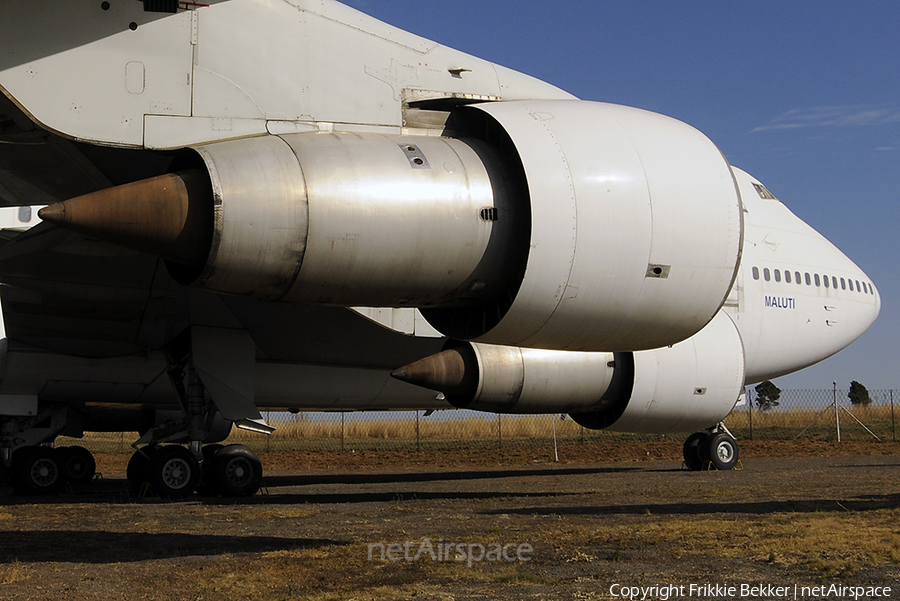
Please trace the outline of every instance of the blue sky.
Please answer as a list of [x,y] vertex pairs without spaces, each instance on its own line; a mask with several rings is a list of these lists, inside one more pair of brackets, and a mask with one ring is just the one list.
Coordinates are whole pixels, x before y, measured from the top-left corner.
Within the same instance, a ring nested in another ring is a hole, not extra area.
[[849,348],[819,365],[775,381],[781,388],[830,388],[833,379],[844,388],[855,378],[871,389],[899,388],[900,281],[894,268],[900,246],[900,116],[900,1],[856,2],[826,1],[690,2],[578,0],[563,2],[527,0],[456,0],[442,3],[405,0],[352,0],[346,3],[403,29],[550,82],[582,98],[634,106],[670,115],[697,127],[716,142],[731,162],[756,176],[802,218],[832,241],[868,273],[883,295],[882,314],[873,327]]

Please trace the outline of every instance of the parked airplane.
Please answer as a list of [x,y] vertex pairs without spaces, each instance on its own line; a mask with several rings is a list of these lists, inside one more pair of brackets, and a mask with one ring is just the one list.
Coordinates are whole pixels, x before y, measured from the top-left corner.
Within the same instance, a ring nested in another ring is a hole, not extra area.
[[[789,211],[759,180],[729,165],[713,143],[687,124],[634,108],[584,101],[543,82],[398,30],[331,0],[222,0],[203,6],[166,0],[38,0],[0,5],[0,199],[18,218],[1,231],[0,290],[6,333],[0,382],[0,477],[26,493],[55,493],[67,479],[90,479],[94,460],[82,447],[49,448],[55,437],[93,431],[138,431],[128,478],[169,498],[190,495],[202,480],[223,495],[255,493],[262,474],[258,456],[242,445],[219,446],[232,426],[271,433],[259,410],[468,409],[503,413],[568,413],[584,427],[641,432],[695,432],[684,445],[687,466],[728,469],[738,461],[738,445],[722,424],[746,385],[804,368],[841,350],[865,331],[879,314],[880,298],[870,279],[840,251]],[[41,224],[34,225],[30,207],[40,207]]]

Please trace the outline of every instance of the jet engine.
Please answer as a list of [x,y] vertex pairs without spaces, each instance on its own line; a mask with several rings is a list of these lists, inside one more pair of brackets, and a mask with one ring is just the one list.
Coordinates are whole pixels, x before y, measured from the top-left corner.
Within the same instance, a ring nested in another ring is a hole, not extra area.
[[588,428],[650,433],[681,432],[706,429],[723,420],[733,408],[742,390],[744,377],[744,352],[738,331],[728,315],[721,311],[715,319],[696,335],[670,347],[632,353],[599,353],[537,350],[469,343],[450,343],[444,351],[396,370],[392,375],[399,379],[442,392],[450,403],[461,408],[501,413],[569,413],[576,422]]
[[172,275],[180,282],[219,292],[294,303],[351,306],[418,307],[437,330],[452,338],[523,347],[595,351],[630,351],[674,344],[698,332],[717,313],[735,277],[742,241],[742,207],[729,165],[714,144],[695,129],[667,117],[628,107],[582,101],[523,101],[480,104],[454,109],[444,136],[407,136],[376,133],[304,133],[233,140],[193,148],[173,173],[73,199],[44,209],[41,217],[77,231],[167,258]]

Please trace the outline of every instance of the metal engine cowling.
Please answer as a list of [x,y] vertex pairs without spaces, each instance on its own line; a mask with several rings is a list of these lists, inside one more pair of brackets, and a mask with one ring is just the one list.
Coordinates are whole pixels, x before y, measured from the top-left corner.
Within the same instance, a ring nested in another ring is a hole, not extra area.
[[194,147],[177,160],[172,173],[96,192],[41,209],[43,219],[91,236],[165,258],[178,282],[225,293],[303,304],[420,308],[434,327],[450,338],[513,346],[564,350],[624,352],[663,347],[690,337],[710,321],[721,306],[736,274],[742,243],[742,209],[732,171],[715,145],[698,131],[669,117],[617,105],[564,100],[487,103],[453,110],[444,137],[387,135],[380,133],[301,133],[234,140]]
[[735,277],[741,254],[743,220],[740,197],[728,163],[715,145],[696,129],[668,117],[624,106],[578,101],[539,101],[483,104],[468,110],[484,113],[485,128],[498,127],[509,136],[521,159],[530,205],[530,250],[522,282],[510,308],[490,329],[479,332],[467,326],[474,319],[458,310],[424,312],[433,325],[450,337],[536,348],[605,351],[622,351],[655,348],[686,339],[708,323],[722,305]]

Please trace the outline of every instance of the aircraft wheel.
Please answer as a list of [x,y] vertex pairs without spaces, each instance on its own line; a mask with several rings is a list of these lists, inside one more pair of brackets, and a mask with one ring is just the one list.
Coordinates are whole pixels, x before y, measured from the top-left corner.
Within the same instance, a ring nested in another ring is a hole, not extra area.
[[221,444],[215,443],[214,444],[210,444],[202,446],[203,460],[203,466],[209,466],[212,462],[215,455],[225,446]]
[[262,478],[262,467],[261,462],[255,452],[243,445],[233,444],[222,448],[216,454],[209,468],[210,472],[210,481],[219,493],[227,497],[253,496],[259,489]]
[[176,499],[185,497],[194,492],[200,482],[201,472],[201,467],[199,462],[187,448],[177,445],[167,445],[159,448],[150,455],[145,470],[145,476],[146,480],[160,498]]
[[80,446],[71,446],[56,449],[60,464],[65,474],[69,481],[75,484],[84,484],[90,482],[93,478],[96,472],[96,462],[91,452],[85,448]]
[[212,471],[211,466],[214,458],[220,449],[225,447],[221,444],[215,443],[202,446],[203,457],[202,466],[201,482],[197,490],[198,494],[205,496],[213,496],[217,494],[217,490],[212,480]]
[[154,450],[148,447],[142,450],[137,451],[133,454],[128,463],[126,470],[126,474],[131,492],[136,494],[140,492],[141,487],[146,480],[145,474],[149,456]]
[[705,432],[696,432],[688,437],[684,444],[683,451],[684,463],[691,471],[698,471],[702,469],[703,465],[702,449],[704,448],[709,437],[709,434]]
[[24,447],[17,450],[13,456],[13,478],[16,491],[21,494],[35,494],[46,495],[55,494],[61,491],[65,484],[66,478],[57,454],[51,449],[47,447]]
[[705,459],[711,462],[716,469],[725,471],[734,469],[738,462],[739,458],[738,446],[736,440],[728,434],[724,432],[720,432],[711,435],[705,445]]

